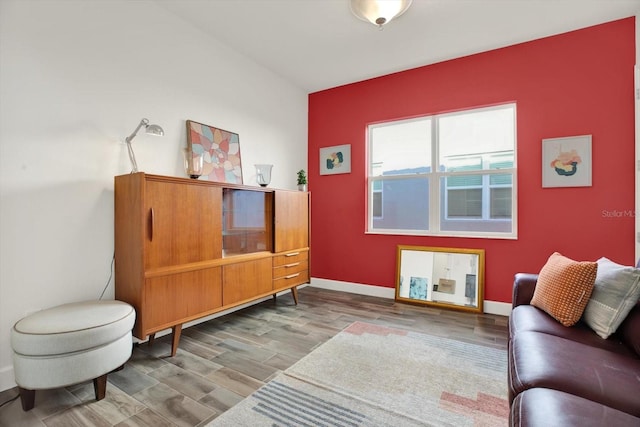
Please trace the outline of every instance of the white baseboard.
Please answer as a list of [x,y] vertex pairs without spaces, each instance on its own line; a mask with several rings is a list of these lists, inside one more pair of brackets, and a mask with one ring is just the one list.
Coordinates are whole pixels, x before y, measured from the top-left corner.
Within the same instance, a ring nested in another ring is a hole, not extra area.
[[395,289],[391,288],[348,282],[316,278],[311,278],[310,286],[330,290],[340,291],[364,295],[391,299],[395,299]]
[[[311,278],[310,286],[329,290],[333,290],[391,299],[395,299],[395,289],[386,287],[375,286],[363,284],[316,278]],[[511,304],[502,302],[484,300],[484,313],[507,316],[511,313]]]
[[0,391],[4,391],[12,388],[17,386],[14,379],[15,378],[14,373],[13,367],[11,364],[10,366],[4,367],[0,369]]
[[502,302],[485,300],[484,303],[484,312],[490,314],[500,315],[509,317],[512,309],[512,303],[506,303]]

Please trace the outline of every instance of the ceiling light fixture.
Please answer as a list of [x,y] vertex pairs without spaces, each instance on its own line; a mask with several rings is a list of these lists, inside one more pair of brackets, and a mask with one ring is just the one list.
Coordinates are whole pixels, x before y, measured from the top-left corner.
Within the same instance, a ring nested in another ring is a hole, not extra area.
[[393,19],[401,15],[408,9],[413,0],[350,0],[350,7],[353,14],[360,19],[371,23],[381,28]]
[[127,146],[130,160],[132,167],[131,173],[135,173],[138,172],[138,168],[134,153],[132,147],[131,142],[134,138],[139,130],[144,127],[147,134],[161,136],[165,135],[163,129],[158,125],[153,124],[149,124],[149,119],[143,118],[138,125],[131,135],[125,139]]

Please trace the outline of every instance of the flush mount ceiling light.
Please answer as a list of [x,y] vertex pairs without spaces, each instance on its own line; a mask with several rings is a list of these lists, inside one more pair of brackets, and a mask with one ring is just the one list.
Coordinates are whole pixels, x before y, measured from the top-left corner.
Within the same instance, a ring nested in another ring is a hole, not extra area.
[[132,167],[131,173],[135,173],[138,172],[138,168],[134,153],[132,147],[131,143],[137,134],[137,133],[143,126],[145,129],[145,133],[158,136],[163,136],[164,132],[162,128],[158,125],[150,124],[148,119],[143,118],[138,125],[131,135],[125,139],[127,146],[130,160]]
[[393,19],[401,15],[408,9],[413,0],[350,0],[350,7],[353,14],[360,19],[371,23],[381,28]]

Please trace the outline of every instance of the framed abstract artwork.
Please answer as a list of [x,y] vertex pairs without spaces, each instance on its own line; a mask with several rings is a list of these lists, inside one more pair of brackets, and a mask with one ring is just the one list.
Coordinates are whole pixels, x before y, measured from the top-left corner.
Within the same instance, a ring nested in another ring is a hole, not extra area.
[[349,173],[351,172],[351,144],[347,144],[343,145],[320,148],[320,175],[325,175]]
[[192,150],[193,154],[202,154],[204,158],[201,178],[206,180],[220,182],[238,184],[243,184],[241,158],[238,134],[193,121],[187,119],[186,123],[188,148]]
[[592,185],[592,139],[591,135],[584,135],[582,136],[542,139],[542,188],[557,187],[587,187]]

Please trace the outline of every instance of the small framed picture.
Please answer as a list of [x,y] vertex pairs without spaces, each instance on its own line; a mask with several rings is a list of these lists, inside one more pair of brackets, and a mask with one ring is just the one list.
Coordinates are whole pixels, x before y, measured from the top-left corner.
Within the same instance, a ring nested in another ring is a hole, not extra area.
[[592,185],[592,139],[591,135],[585,135],[571,137],[544,139],[542,141],[542,188],[559,187],[588,187]]
[[327,175],[349,173],[351,172],[351,144],[347,144],[343,145],[320,148],[320,175]]

